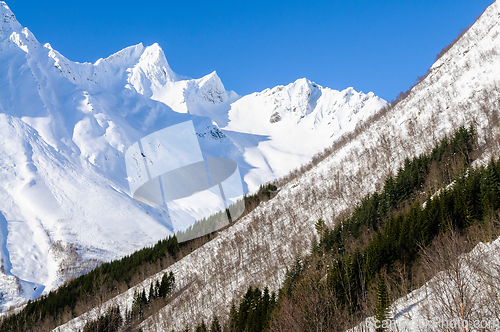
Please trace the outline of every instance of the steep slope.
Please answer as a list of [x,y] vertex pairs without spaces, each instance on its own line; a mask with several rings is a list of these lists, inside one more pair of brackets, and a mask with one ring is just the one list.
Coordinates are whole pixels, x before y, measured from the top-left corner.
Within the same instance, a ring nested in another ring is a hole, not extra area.
[[[48,45],[41,45],[27,28],[22,28],[4,2],[0,6],[0,142],[0,164],[2,240],[3,246],[2,259],[8,281],[0,285],[3,295],[2,308],[37,296],[43,291],[52,289],[68,278],[92,266],[97,262],[117,258],[171,235],[173,231],[164,212],[137,204],[130,198],[123,154],[129,146],[143,136],[177,123],[192,120],[199,135],[199,142],[207,156],[240,159],[238,150],[228,138],[223,135],[211,119],[176,112],[166,105],[137,92],[146,93],[144,87],[147,82],[173,82],[180,78],[170,70],[158,45],[146,48],[141,45],[133,46],[93,64],[78,64],[67,60]],[[212,89],[208,87],[197,94],[201,98]]]
[[[436,275],[420,288],[395,301],[388,309],[390,319],[385,323],[389,331],[437,331],[462,329],[462,323],[466,326],[467,330],[478,331],[498,331],[500,322],[497,317],[498,303],[497,293],[500,286],[498,276],[498,270],[500,266],[500,237],[490,243],[479,243],[471,252],[459,255],[448,250],[447,254],[456,259],[449,262],[457,270],[445,271],[437,271]],[[376,321],[374,317],[369,317],[359,325],[348,332],[376,331]],[[459,287],[462,292],[462,302],[453,303],[452,299],[460,299],[457,295]],[[464,305],[464,320],[457,314],[461,309],[460,305]],[[452,249],[457,249],[457,244],[451,241],[447,243]],[[458,281],[456,278],[458,272]]]
[[[352,133],[338,140],[328,152],[328,156],[315,167],[284,185],[276,198],[260,206],[230,229],[220,233],[219,237],[177,263],[171,267],[180,281],[179,289],[186,285],[191,285],[156,316],[149,318],[141,327],[146,331],[180,329],[194,321],[209,321],[214,313],[225,318],[233,299],[240,298],[249,285],[270,286],[271,290],[278,288],[288,265],[292,265],[295,256],[307,253],[311,238],[315,235],[314,224],[320,216],[329,224],[344,212],[350,211],[359,199],[380,187],[387,175],[393,173],[407,158],[428,151],[445,135],[449,135],[457,126],[475,124],[482,150],[478,163],[487,161],[491,156],[500,154],[499,102],[500,98],[500,5],[498,1],[491,5],[469,30],[433,65],[425,79],[411,90],[406,98],[386,112],[376,114],[369,123],[365,122]],[[60,332],[83,325],[85,317],[95,317],[94,311],[61,327]],[[132,290],[114,301],[130,308]],[[147,282],[137,288],[147,287]]]
[[[273,97],[265,92],[266,98],[240,98],[236,93],[226,90],[215,72],[198,79],[184,77],[172,71],[161,48],[156,44],[146,47],[141,44],[129,47],[95,63],[76,63],[67,59],[48,44],[42,45],[28,29],[21,26],[5,2],[0,2],[0,252],[5,272],[0,272],[1,310],[55,288],[67,279],[86,271],[99,262],[117,258],[155,242],[185,228],[195,220],[213,212],[213,202],[206,197],[193,206],[188,199],[169,203],[170,218],[163,207],[156,209],[134,202],[130,196],[125,163],[125,153],[132,144],[147,135],[181,122],[192,121],[205,157],[222,157],[236,160],[250,190],[305,163],[318,151],[337,136],[324,140],[330,129],[318,130],[304,124],[317,117],[319,129],[322,112],[347,114],[352,111],[357,114],[343,131],[353,128],[355,122],[376,111],[376,107],[362,108],[372,100],[380,107],[385,103],[372,94],[366,95],[349,90],[344,99],[334,91],[304,81],[290,85],[306,87],[289,98],[281,112],[284,117],[287,109],[307,107],[306,117],[295,126],[290,122],[289,132],[308,136],[313,148],[294,152],[295,141],[287,139],[283,134],[286,121],[268,129],[263,136],[260,129],[262,121],[252,121],[252,126],[242,127],[243,122],[229,119],[231,114],[239,117],[264,103],[274,102]],[[313,92],[325,107],[315,107],[307,89]],[[270,149],[281,150],[280,156],[291,154],[290,158],[276,159]],[[263,111],[261,120],[265,123],[270,117]],[[348,102],[352,93],[359,101]],[[228,125],[227,136],[219,129]]]

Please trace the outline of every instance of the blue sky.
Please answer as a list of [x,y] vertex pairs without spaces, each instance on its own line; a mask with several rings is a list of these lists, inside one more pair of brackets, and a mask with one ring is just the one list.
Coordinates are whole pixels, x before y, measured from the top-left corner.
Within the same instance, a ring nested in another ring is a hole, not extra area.
[[462,28],[469,26],[494,0],[490,0],[350,1],[226,1],[142,1],[88,0],[58,1],[6,0],[22,25],[28,27],[42,43],[48,42],[72,61],[93,62],[102,57],[106,57],[125,47],[142,42],[147,46],[157,42],[163,48],[172,69],[179,74],[197,78],[216,70],[227,88],[243,95],[280,84],[284,85],[303,77],[334,89],[342,89],[351,86],[364,92],[371,91],[389,101],[408,88],[431,66],[437,53],[457,36]]

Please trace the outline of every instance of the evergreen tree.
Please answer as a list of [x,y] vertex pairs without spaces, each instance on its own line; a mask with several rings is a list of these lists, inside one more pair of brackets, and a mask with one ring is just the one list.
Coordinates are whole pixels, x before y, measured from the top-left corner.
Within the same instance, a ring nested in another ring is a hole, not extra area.
[[134,291],[133,301],[132,308],[131,316],[134,317],[142,315],[142,311],[141,294],[136,291]]
[[495,161],[491,160],[487,168],[483,172],[483,176],[481,180],[482,201],[483,209],[486,213],[490,210],[498,209],[500,202],[500,195],[499,178],[495,168]]
[[229,316],[228,329],[229,332],[239,332],[238,325],[238,311],[234,303],[232,303]]
[[210,330],[210,332],[222,332],[222,329],[217,316],[215,314],[213,319]]
[[161,283],[159,289],[158,296],[164,298],[175,288],[175,278],[172,271],[171,270],[169,274],[165,273],[162,278]]
[[152,281],[150,285],[148,302],[150,303],[152,301],[156,298],[154,286],[154,282]]
[[266,286],[264,290],[263,296],[262,299],[262,311],[260,316],[261,318],[261,325],[262,327],[266,327],[272,308],[271,298],[268,287]]
[[376,331],[378,332],[382,332],[386,330],[383,326],[383,323],[387,320],[388,316],[388,308],[390,304],[388,296],[388,292],[386,284],[385,279],[381,273],[379,280],[377,290],[377,301],[375,311],[375,317],[378,322],[378,325]]
[[318,235],[322,236],[323,232],[325,228],[325,224],[322,218],[319,218],[317,222],[315,224],[315,228],[318,234]]
[[148,298],[147,298],[145,289],[143,289],[141,295],[141,299],[140,299],[142,307],[144,307],[148,305],[149,304],[148,302]]
[[202,322],[196,327],[195,332],[208,332],[207,326],[206,325],[204,321],[202,319]]
[[158,280],[156,280],[155,286],[154,291],[155,289],[155,297],[157,298],[161,296],[159,294],[160,290],[160,281]]

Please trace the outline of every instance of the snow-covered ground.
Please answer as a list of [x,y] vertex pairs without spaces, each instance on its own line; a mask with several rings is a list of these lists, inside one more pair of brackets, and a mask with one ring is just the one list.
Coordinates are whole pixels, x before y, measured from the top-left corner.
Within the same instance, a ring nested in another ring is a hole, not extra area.
[[[130,196],[125,163],[125,153],[132,144],[147,135],[175,124],[192,120],[205,157],[224,157],[237,161],[247,189],[254,190],[262,183],[273,179],[306,162],[316,153],[363,118],[377,111],[385,102],[372,94],[358,93],[351,89],[341,92],[320,87],[306,80],[300,80],[287,87],[280,87],[242,98],[234,92],[226,90],[215,72],[198,79],[192,79],[173,73],[161,48],[156,44],[146,47],[141,44],[129,47],[95,63],[77,63],[67,59],[48,44],[40,44],[27,28],[23,28],[4,2],[0,1],[0,250],[3,268],[0,272],[1,311],[53,289],[68,279],[87,271],[97,263],[121,257],[170,235],[173,231],[165,210],[152,208],[134,202]],[[169,206],[175,232],[211,211],[211,202],[202,198],[203,204],[192,205],[193,199],[173,202]],[[277,111],[284,120],[270,124],[270,119]]]
[[[353,208],[360,198],[382,186],[387,175],[396,171],[406,158],[428,151],[446,135],[451,134],[458,126],[474,124],[477,129],[482,152],[478,162],[487,162],[492,156],[500,156],[500,130],[498,120],[500,93],[500,6],[498,1],[491,5],[472,27],[451,49],[434,64],[426,78],[412,89],[407,98],[387,112],[374,117],[371,122],[364,122],[353,134],[340,138],[329,156],[315,167],[283,186],[275,199],[263,204],[228,230],[221,232],[218,238],[202,247],[171,267],[182,286],[194,280],[191,286],[158,314],[142,323],[143,331],[168,331],[173,328],[179,330],[187,324],[204,320],[209,321],[214,313],[223,317],[228,313],[232,300],[240,298],[250,285],[268,286],[275,291],[280,285],[287,267],[292,264],[296,256],[307,254],[311,239],[315,235],[314,224],[321,216],[328,223],[338,215]],[[59,331],[70,331],[81,325],[89,315],[78,318],[61,327]],[[114,300],[124,308],[131,305],[130,295],[122,295]],[[402,310],[423,299],[422,295],[416,294],[412,302],[401,303],[397,310]]]
[[469,253],[456,256],[454,261],[447,262],[454,268],[448,271],[442,271],[420,288],[399,299],[390,306],[387,320],[383,322],[377,322],[374,317],[370,317],[349,332],[374,332],[377,326],[386,326],[388,331],[396,331],[415,332],[426,331],[461,330],[464,325],[467,331],[500,331],[500,321],[498,314],[500,303],[497,296],[500,285],[499,269],[500,265],[500,239],[487,243],[480,243]]

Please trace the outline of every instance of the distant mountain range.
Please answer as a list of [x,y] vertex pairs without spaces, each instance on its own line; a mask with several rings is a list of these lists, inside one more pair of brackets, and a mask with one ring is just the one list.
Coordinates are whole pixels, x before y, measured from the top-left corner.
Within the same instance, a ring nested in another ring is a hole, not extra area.
[[[226,90],[215,72],[198,79],[190,79],[172,71],[159,44],[145,47],[141,44],[129,47],[95,63],[76,63],[67,59],[48,44],[42,45],[28,29],[21,26],[5,2],[0,1],[0,252],[5,272],[0,272],[1,308],[5,309],[55,288],[66,280],[87,271],[96,263],[121,257],[172,234],[163,210],[141,205],[132,200],[128,187],[124,156],[130,145],[147,135],[180,122],[192,120],[206,157],[226,157],[238,162],[246,191],[256,191],[261,184],[281,176],[309,161],[316,153],[329,146],[343,134],[353,130],[361,122],[388,104],[372,93],[365,94],[350,88],[340,91],[324,88],[306,79],[245,96]],[[194,221],[206,215],[208,210],[204,205],[193,210],[188,201],[170,204],[174,231],[181,230]]]

